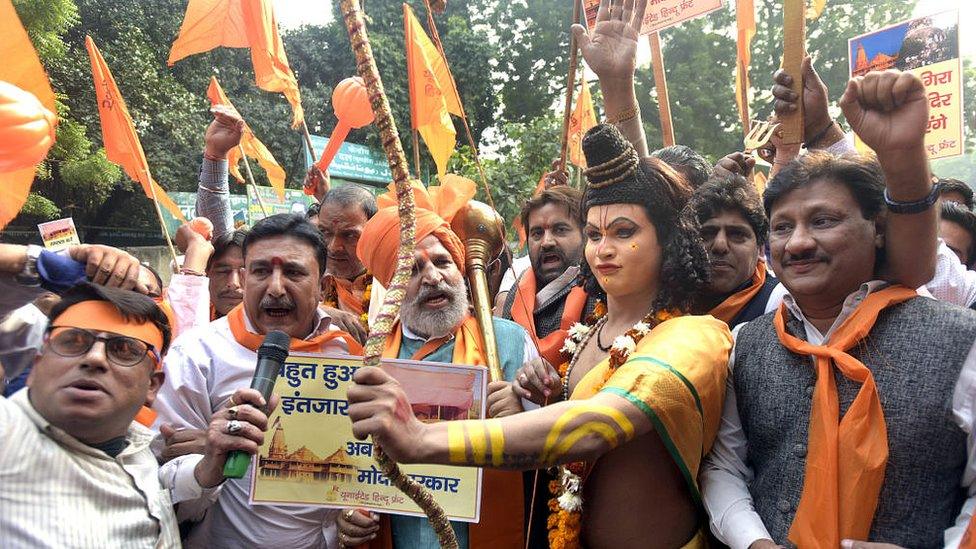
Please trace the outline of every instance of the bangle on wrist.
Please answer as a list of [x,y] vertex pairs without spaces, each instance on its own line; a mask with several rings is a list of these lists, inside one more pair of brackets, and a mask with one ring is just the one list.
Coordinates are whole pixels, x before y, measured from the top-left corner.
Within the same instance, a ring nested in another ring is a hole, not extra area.
[[827,126],[818,132],[809,140],[807,140],[805,144],[808,149],[822,140],[835,125],[835,123],[832,119]]
[[635,104],[631,107],[622,111],[612,115],[608,113],[605,122],[608,124],[617,124],[636,118],[640,113],[639,106]]
[[892,200],[886,187],[884,193],[884,200],[889,211],[896,214],[914,214],[923,212],[932,207],[939,198],[941,187],[941,183],[937,183],[932,186],[932,189],[929,195],[919,200],[906,202],[896,201]]

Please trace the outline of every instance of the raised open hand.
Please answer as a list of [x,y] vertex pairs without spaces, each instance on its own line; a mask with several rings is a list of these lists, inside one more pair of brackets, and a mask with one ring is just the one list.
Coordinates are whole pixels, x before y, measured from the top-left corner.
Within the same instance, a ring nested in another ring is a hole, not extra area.
[[648,0],[601,0],[594,28],[589,33],[583,25],[574,24],[572,30],[584,59],[591,70],[595,72],[602,81],[607,79],[632,78],[636,68],[636,57],[639,34]]

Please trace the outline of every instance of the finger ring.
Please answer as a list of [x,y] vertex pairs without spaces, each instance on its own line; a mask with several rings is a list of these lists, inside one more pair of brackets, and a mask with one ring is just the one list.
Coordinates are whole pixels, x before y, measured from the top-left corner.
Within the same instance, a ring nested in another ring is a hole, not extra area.
[[353,510],[347,510],[345,513],[345,519],[350,521],[353,515]]
[[238,406],[233,406],[228,409],[228,413],[231,419],[233,420],[237,418],[238,410]]
[[243,430],[243,425],[240,421],[236,420],[230,420],[227,425],[227,433],[233,435],[238,433]]
[[235,400],[235,396],[233,395],[232,395],[229,400],[229,402],[231,405],[232,406],[236,406],[238,405]]

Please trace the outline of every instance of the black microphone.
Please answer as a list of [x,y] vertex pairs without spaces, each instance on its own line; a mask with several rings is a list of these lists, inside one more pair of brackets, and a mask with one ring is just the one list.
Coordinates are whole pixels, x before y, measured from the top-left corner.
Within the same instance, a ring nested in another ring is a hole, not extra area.
[[[250,387],[260,392],[264,399],[269,402],[281,367],[289,355],[290,335],[280,331],[273,331],[267,334],[262,344],[257,351],[258,360]],[[242,478],[248,470],[251,458],[249,454],[243,451],[235,450],[230,453],[225,463],[223,470],[224,476],[228,478]]]

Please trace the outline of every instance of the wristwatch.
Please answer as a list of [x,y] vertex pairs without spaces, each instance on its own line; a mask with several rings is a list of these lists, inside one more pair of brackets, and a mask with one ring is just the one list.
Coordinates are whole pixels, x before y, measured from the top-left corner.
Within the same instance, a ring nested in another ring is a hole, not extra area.
[[941,187],[941,183],[937,183],[933,185],[932,190],[928,196],[920,200],[911,202],[900,202],[892,200],[886,188],[884,192],[884,200],[889,211],[896,214],[914,214],[923,212],[929,209],[939,198]]
[[27,246],[26,256],[26,261],[23,270],[15,276],[15,281],[22,285],[29,286],[39,286],[41,281],[37,268],[37,262],[43,248],[33,244]]

